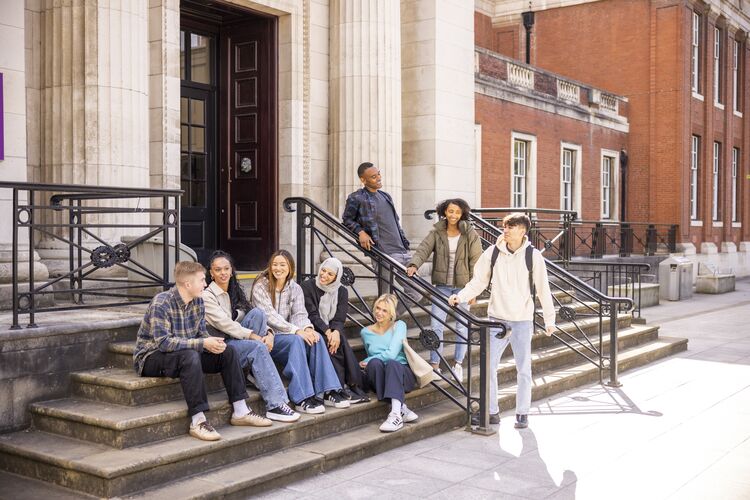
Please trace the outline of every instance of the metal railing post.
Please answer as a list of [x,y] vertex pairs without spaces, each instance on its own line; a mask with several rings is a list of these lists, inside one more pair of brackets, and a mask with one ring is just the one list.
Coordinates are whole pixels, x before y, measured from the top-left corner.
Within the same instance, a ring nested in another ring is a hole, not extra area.
[[[493,374],[490,365],[490,330],[487,326],[480,327],[480,355],[479,360],[480,364],[479,368],[480,372],[479,403],[479,425],[472,431],[478,434],[489,435],[494,433],[489,424],[489,410],[490,398],[494,396],[490,392],[490,378]],[[493,376],[497,376],[496,372]],[[498,397],[495,393],[494,397]]]
[[36,305],[35,294],[35,288],[34,243],[34,236],[33,232],[34,224],[34,211],[34,200],[35,190],[28,190],[29,199],[27,200],[28,206],[29,219],[28,224],[29,252],[29,264],[28,268],[29,272],[29,320],[28,328],[32,328],[36,327],[35,320]]
[[676,244],[678,225],[670,225],[668,232],[668,244],[670,253],[676,253]]
[[610,322],[609,326],[610,334],[610,350],[609,363],[610,379],[607,385],[613,387],[619,387],[622,385],[619,381],[618,376],[618,355],[617,322],[617,315],[618,309],[617,302],[609,302],[609,316]]
[[656,252],[656,247],[657,243],[656,234],[656,230],[655,225],[649,224],[647,229],[646,238],[646,255],[653,256]]
[[11,329],[15,330],[21,328],[18,321],[18,310],[19,306],[18,293],[18,188],[13,188],[12,193],[13,214],[12,253],[11,257],[12,265],[12,322]]
[[163,281],[162,286],[163,290],[169,290],[169,242],[168,238],[169,234],[168,206],[168,196],[162,196],[162,234],[163,242],[162,249],[163,271]]
[[298,203],[296,203],[297,221],[296,228],[297,250],[297,254],[296,258],[297,262],[297,266],[301,269],[303,264],[306,251],[306,242],[304,232],[304,219],[305,215],[304,212],[305,206]]

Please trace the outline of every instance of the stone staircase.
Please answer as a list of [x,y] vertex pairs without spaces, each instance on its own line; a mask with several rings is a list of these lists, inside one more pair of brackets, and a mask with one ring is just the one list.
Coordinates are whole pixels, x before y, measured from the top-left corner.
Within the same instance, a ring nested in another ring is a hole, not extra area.
[[[62,486],[80,494],[102,497],[146,498],[242,498],[344,465],[404,444],[467,424],[467,415],[431,385],[407,394],[407,405],[419,414],[420,419],[394,434],[379,433],[378,427],[390,408],[375,400],[340,410],[329,408],[321,415],[303,415],[299,422],[263,428],[234,427],[228,424],[231,410],[218,375],[208,376],[210,410],[206,415],[223,437],[219,442],[203,442],[187,436],[187,412],[178,379],[139,378],[132,370],[133,341],[109,343],[107,367],[71,373],[71,394],[68,398],[31,404],[32,429],[0,436],[0,470]],[[533,400],[543,398],[599,379],[598,369],[555,339],[536,333],[532,340]],[[621,372],[686,349],[686,340],[658,337],[658,327],[632,324],[630,314],[618,317]],[[501,410],[514,407],[516,370],[509,349],[498,368]],[[358,355],[365,357],[357,326],[350,321],[345,332]],[[597,331],[599,319],[594,317],[577,322],[580,328],[591,336]],[[478,382],[478,349],[474,348],[466,375]],[[264,411],[263,400],[251,389],[248,404],[257,411]],[[574,326],[558,318],[560,327],[579,336]],[[486,314],[486,301],[471,308],[478,315]],[[409,318],[410,336],[418,335],[414,320]],[[452,359],[453,346],[446,346],[445,357]],[[428,321],[425,313],[415,314],[418,322]],[[557,293],[562,304],[570,300],[565,294]],[[586,308],[585,304],[571,305],[574,309]]]

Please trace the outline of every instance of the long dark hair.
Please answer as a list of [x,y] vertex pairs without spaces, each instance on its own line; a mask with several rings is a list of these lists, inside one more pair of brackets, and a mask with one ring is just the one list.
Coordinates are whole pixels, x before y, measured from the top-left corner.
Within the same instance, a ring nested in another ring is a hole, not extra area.
[[261,272],[253,283],[253,289],[263,276],[268,279],[268,292],[274,307],[277,307],[275,302],[277,281],[270,271],[274,259],[279,256],[283,256],[287,262],[289,268],[289,272],[282,287],[295,278],[295,263],[291,253],[283,249],[279,249],[270,256],[266,269]]
[[470,211],[471,211],[470,207],[466,201],[460,198],[455,198],[451,199],[448,199],[441,202],[437,205],[436,210],[439,219],[443,219],[446,218],[446,212],[449,205],[453,204],[457,206],[461,209],[461,221],[468,220]]
[[219,258],[225,258],[229,263],[231,267],[231,274],[228,285],[228,292],[230,299],[232,310],[239,309],[245,312],[250,310],[251,306],[243,289],[239,283],[236,276],[236,271],[234,262],[230,254],[221,250],[215,250],[208,259],[209,267],[209,272],[206,281],[209,285],[213,280],[210,273],[210,270],[214,261]]

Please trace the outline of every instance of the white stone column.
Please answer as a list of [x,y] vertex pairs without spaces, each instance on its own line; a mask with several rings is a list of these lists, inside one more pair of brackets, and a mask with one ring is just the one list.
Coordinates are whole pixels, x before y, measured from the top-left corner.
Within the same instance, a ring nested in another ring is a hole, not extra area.
[[[30,43],[31,33],[25,28],[26,16],[23,2],[0,2],[0,39],[3,45],[0,51],[0,72],[3,78],[2,87],[2,113],[4,154],[0,162],[0,180],[12,182],[24,182],[28,180],[27,167],[26,102],[27,49]],[[1,189],[0,194],[0,309],[9,309],[12,303],[12,263],[15,258],[18,262],[19,280],[24,283],[29,277],[28,258],[29,260],[28,232],[24,230],[19,231],[18,254],[14,256],[12,250],[13,218],[12,204],[13,194],[11,189]],[[46,267],[38,261],[39,257],[35,252],[35,279],[40,280],[47,278],[48,274]],[[26,193],[21,193],[19,200],[22,204],[27,202]],[[21,283],[20,290],[28,289],[28,285]]]
[[[39,123],[29,121],[29,128],[40,126],[39,181],[48,183],[130,187],[149,187],[148,32],[148,3],[144,1],[132,2],[117,2],[81,0],[62,2],[47,0],[42,3],[40,11],[40,102]],[[53,266],[67,268],[67,247],[65,243],[48,238],[39,242],[40,255]],[[101,229],[97,235],[114,244],[124,234],[135,230]],[[125,200],[107,205],[148,207],[148,200],[132,201]],[[148,219],[133,213],[132,220],[141,222]],[[114,216],[102,216],[99,221],[113,221]]]
[[462,197],[473,206],[475,202],[476,184],[474,101],[474,3],[463,0],[405,0],[401,2],[402,36],[402,68],[404,205],[403,210],[404,226],[412,241],[419,242],[427,232],[431,223],[423,218],[424,209],[434,208],[436,202],[449,197]]
[[346,195],[362,186],[355,171],[360,163],[370,161],[381,169],[385,190],[392,195],[399,211],[401,206],[402,175],[401,162],[401,31],[399,2],[395,0],[331,0],[330,5],[330,102],[330,156],[332,191],[330,198],[332,211],[338,216],[343,212]]

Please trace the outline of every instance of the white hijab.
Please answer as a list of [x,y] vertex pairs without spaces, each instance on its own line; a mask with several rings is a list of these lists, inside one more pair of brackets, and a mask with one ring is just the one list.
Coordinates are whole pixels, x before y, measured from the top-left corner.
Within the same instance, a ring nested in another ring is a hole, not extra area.
[[337,310],[338,294],[338,290],[341,285],[341,280],[343,268],[342,262],[333,257],[330,257],[321,264],[320,269],[328,269],[329,271],[333,271],[337,274],[335,280],[327,285],[320,284],[320,270],[316,276],[315,281],[317,287],[324,292],[320,299],[318,308],[321,319],[326,323],[330,323],[330,321],[335,315]]

